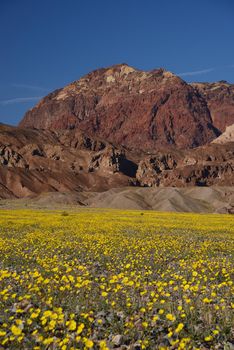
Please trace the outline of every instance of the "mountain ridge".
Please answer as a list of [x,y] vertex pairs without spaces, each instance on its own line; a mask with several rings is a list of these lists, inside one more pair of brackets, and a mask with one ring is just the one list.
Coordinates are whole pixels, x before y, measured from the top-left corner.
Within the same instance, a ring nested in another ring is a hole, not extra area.
[[211,144],[193,149],[182,150],[170,147],[159,147],[155,152],[137,151],[113,144],[98,138],[93,138],[77,130],[57,130],[53,131],[0,126],[0,198],[18,198],[37,195],[44,192],[71,192],[92,191],[101,192],[113,188],[126,186],[143,187],[164,187],[219,186],[234,186],[233,172],[234,168],[234,143]]
[[24,127],[43,129],[70,129],[77,128],[93,136],[97,136],[103,139],[132,148],[139,148],[151,151],[159,145],[171,145],[181,148],[193,148],[210,142],[221,133],[213,124],[209,109],[205,100],[197,89],[172,73],[161,68],[148,71],[139,70],[124,64],[104,68],[98,69],[69,84],[63,88],[56,90],[45,97],[32,109],[26,113],[19,126]]
[[[234,86],[223,81],[215,83],[187,83],[172,73],[162,68],[146,71],[136,69],[125,64],[120,64],[92,71],[80,79],[52,92],[41,100],[35,107],[28,111],[18,127],[0,124],[0,198],[11,198],[34,197],[46,192],[72,193],[101,192],[124,187],[187,187],[234,186],[234,142],[233,137],[234,111],[232,115],[234,96]],[[227,132],[221,134],[221,130],[226,124]]]

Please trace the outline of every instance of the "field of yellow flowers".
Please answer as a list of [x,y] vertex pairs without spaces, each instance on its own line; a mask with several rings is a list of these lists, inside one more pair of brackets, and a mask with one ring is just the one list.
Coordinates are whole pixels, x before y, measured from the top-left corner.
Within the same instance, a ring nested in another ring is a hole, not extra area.
[[163,213],[132,211],[85,209],[84,210],[63,212],[59,211],[0,210],[0,348],[7,349],[114,349],[233,349],[234,322],[233,279],[234,217],[225,215],[210,215]]

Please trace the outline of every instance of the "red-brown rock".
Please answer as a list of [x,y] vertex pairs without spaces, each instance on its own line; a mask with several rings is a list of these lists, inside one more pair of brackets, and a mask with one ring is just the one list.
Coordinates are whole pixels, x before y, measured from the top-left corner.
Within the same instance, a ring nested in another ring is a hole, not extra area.
[[227,126],[234,124],[234,84],[230,84],[225,81],[219,81],[221,82],[209,83],[196,83],[190,84],[197,89],[207,102],[208,108],[209,108],[213,123],[213,125],[221,131],[224,132]]
[[133,149],[154,150],[160,145],[174,145],[180,148],[191,148],[208,143],[218,135],[218,131],[213,126],[209,110],[206,102],[197,89],[185,82],[175,75],[162,69],[158,69],[147,72],[135,69],[124,64],[120,64],[109,68],[96,70],[62,89],[55,91],[44,98],[32,109],[28,111],[20,124],[21,127],[55,130],[77,128],[86,133]]
[[82,134],[79,130],[65,130],[49,131],[25,129],[0,125],[0,198],[24,197],[37,195],[46,192],[71,192],[92,191],[99,192],[118,187],[131,186],[153,187],[160,186],[175,186],[180,187],[195,186],[210,186],[214,185],[229,186],[234,186],[234,144],[229,142],[225,144],[212,144],[192,149],[183,150],[170,147],[161,147],[155,152],[151,153],[142,151],[128,150],[122,147],[117,147],[108,142]]

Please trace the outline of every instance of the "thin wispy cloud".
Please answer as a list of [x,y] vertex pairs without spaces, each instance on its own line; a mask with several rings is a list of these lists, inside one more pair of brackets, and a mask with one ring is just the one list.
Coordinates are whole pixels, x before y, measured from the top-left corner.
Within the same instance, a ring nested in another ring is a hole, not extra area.
[[177,73],[177,75],[182,76],[193,76],[197,75],[206,74],[215,70],[214,68],[209,68],[207,69],[199,70],[195,71],[191,71],[187,72]]
[[32,85],[26,84],[12,83],[11,86],[17,88],[24,89],[40,91],[49,91],[49,89],[43,87]]
[[31,96],[33,97],[29,96],[31,97],[21,97],[9,99],[0,101],[0,105],[7,105],[14,104],[25,103],[33,101],[37,101],[41,99],[42,98],[44,97],[42,96]]

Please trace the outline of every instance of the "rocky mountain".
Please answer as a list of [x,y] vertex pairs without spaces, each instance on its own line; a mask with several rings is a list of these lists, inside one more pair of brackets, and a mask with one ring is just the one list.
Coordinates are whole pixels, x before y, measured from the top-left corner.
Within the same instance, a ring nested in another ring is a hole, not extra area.
[[58,130],[52,131],[26,129],[0,125],[0,198],[16,198],[39,195],[44,192],[73,192],[79,193],[83,191],[101,192],[113,188],[126,186],[143,187],[161,187],[168,186],[179,187],[220,185],[230,186],[234,185],[234,143],[221,144],[212,144],[194,149],[183,150],[169,147],[161,147],[154,153],[129,149],[86,135],[77,130]]
[[52,132],[17,128],[0,125],[0,198],[11,197],[23,197],[50,191],[57,191],[61,192],[66,191],[96,190],[101,191],[113,187],[128,185],[128,163],[125,159],[124,153],[121,148],[118,149],[109,143],[87,137],[76,130],[64,132]]
[[212,144],[191,150],[163,150],[159,151],[155,154],[151,154],[145,157],[139,162],[136,176],[139,186],[155,187],[160,186],[166,187],[171,186],[176,187],[199,186],[208,186],[219,185],[223,186],[228,185],[234,185],[234,143],[230,143],[221,145]]
[[213,125],[211,115],[205,99],[198,90],[175,75],[163,69],[158,69],[146,72],[135,69],[125,64],[121,64],[103,69],[99,69],[88,74],[79,80],[72,83],[62,89],[57,90],[42,99],[34,108],[27,112],[20,124],[20,127],[53,130],[76,128],[92,136],[98,137],[133,149],[153,151],[160,145],[171,145],[181,148],[193,148],[210,142],[220,134],[219,130]]
[[225,81],[221,81],[213,83],[196,83],[190,84],[195,88],[198,90],[198,91],[206,101],[212,118],[213,125],[221,131],[224,132],[227,126],[234,124],[234,84],[230,84]]
[[[94,71],[63,88],[53,92],[41,100],[35,107],[28,111],[17,128],[0,124],[0,198],[9,198],[32,197],[47,192],[72,193],[98,192],[125,187],[180,187],[203,186],[234,186],[234,150],[233,127],[234,122],[233,105],[233,86],[225,82],[188,84],[175,75],[162,69],[158,69],[146,72],[135,69],[125,64],[122,64]],[[226,131],[220,136],[222,130],[227,127]]]

